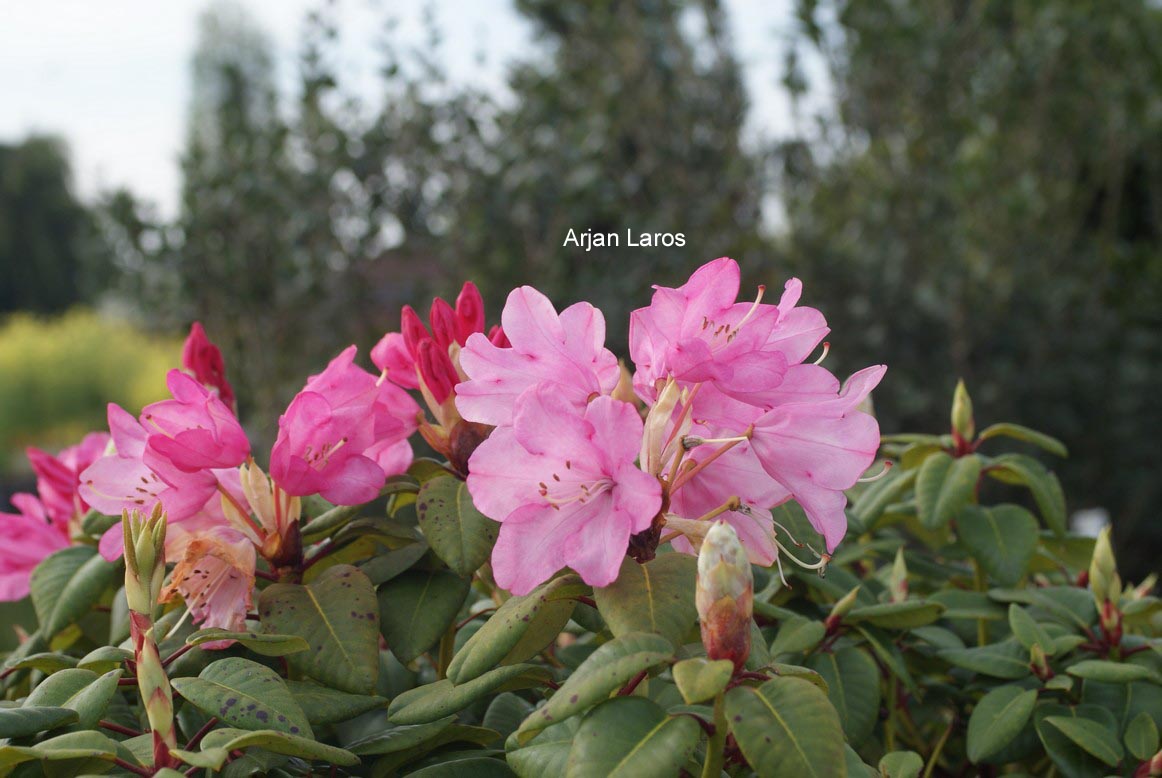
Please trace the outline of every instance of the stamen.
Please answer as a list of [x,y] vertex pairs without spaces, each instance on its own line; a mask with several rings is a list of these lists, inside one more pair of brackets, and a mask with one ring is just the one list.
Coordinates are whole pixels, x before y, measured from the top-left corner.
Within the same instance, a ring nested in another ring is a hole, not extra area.
[[684,436],[682,439],[682,445],[686,450],[690,450],[698,446],[706,444],[717,444],[738,443],[745,442],[751,438],[753,434],[753,427],[750,427],[744,435],[718,438],[707,438],[691,435]]
[[830,348],[830,343],[825,341],[822,345],[823,350],[820,356],[812,363],[816,366],[820,365],[828,355]]
[[750,309],[738,323],[734,327],[729,337],[732,339],[739,331],[743,326],[754,314],[757,310],[765,293],[766,288],[765,285],[759,285],[756,298]]
[[862,477],[858,479],[858,483],[871,483],[883,479],[891,470],[894,464],[891,460],[886,460],[883,464],[880,472],[873,476]]

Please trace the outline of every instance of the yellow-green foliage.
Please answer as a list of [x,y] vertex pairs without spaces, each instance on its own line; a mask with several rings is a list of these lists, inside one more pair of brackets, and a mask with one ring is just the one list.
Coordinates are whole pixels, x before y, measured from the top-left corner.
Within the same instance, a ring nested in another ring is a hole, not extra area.
[[99,315],[88,309],[76,309],[60,317],[47,319],[16,313],[0,323],[0,469],[18,465],[23,447],[29,444],[55,448],[75,442],[87,431],[106,428],[106,404],[112,401],[135,413],[145,404],[166,397],[165,372],[179,365],[181,340],[147,333],[124,321]]

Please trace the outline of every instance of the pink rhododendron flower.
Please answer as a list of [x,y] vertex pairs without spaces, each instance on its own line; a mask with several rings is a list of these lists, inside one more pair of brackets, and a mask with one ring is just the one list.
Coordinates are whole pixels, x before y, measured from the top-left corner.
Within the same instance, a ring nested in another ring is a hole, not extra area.
[[676,289],[657,287],[650,306],[632,312],[630,324],[630,352],[636,367],[635,388],[644,399],[652,400],[658,381],[671,377],[687,385],[709,382],[726,394],[759,395],[780,385],[789,361],[772,335],[780,316],[779,307],[758,302],[737,303],[740,273],[737,263],[726,257],[700,267],[685,285]]
[[883,377],[887,367],[881,365],[867,368],[854,374],[838,394],[826,400],[786,403],[767,411],[755,421],[751,443],[760,463],[769,475],[785,487],[803,508],[813,527],[823,535],[830,554],[846,532],[847,522],[845,514],[846,498],[844,491],[852,486],[873,462],[880,443],[879,428],[875,418],[855,409]]
[[[410,398],[353,364],[355,349],[352,345],[333,360],[324,372],[310,379],[279,420],[279,434],[271,454],[271,477],[288,494],[299,496],[318,493],[335,504],[354,505],[375,499],[387,475],[402,472],[410,462],[410,449],[405,457],[400,447],[414,428],[414,418],[419,409]],[[390,468],[386,473],[379,460]]]
[[214,389],[223,403],[232,410],[235,406],[235,398],[233,390],[225,376],[225,365],[220,349],[209,340],[200,322],[195,321],[191,326],[190,332],[183,346],[181,360],[183,367],[203,386]]
[[555,383],[541,383],[522,394],[515,404],[512,426],[497,428],[476,450],[470,459],[467,483],[475,504],[486,515],[503,523],[491,558],[497,584],[515,594],[526,594],[566,565],[577,571],[588,584],[601,587],[615,581],[631,535],[648,528],[661,507],[661,487],[656,479],[640,470],[635,463],[642,437],[642,420],[633,405],[603,395],[584,406],[565,396]]
[[591,396],[609,394],[617,385],[620,375],[617,358],[604,347],[605,323],[601,312],[588,303],[577,303],[558,314],[546,296],[526,285],[514,290],[509,294],[502,316],[503,331],[512,346],[498,347],[481,334],[472,335],[460,353],[460,366],[469,379],[456,388],[456,405],[463,419],[496,426],[512,424],[515,401],[528,388],[544,382],[572,405],[580,409]]
[[[172,539],[167,535],[166,556],[177,563],[171,574],[169,583],[161,592],[160,599],[163,603],[181,595],[194,621],[203,628],[220,628],[232,631],[245,631],[246,614],[253,608],[256,556],[254,545],[242,534],[226,525],[191,533],[179,525],[171,528]],[[232,641],[223,641],[205,645],[209,648],[224,648]]]
[[156,470],[165,468],[156,466],[156,457],[163,457],[168,464],[186,473],[210,469],[237,467],[250,455],[250,446],[246,434],[230,409],[213,393],[189,376],[177,370],[171,370],[167,377],[167,385],[174,399],[146,405],[141,414],[141,422],[147,433],[145,460]]
[[12,496],[12,503],[20,513],[0,512],[0,531],[5,541],[4,553],[0,555],[0,601],[17,601],[28,595],[31,574],[34,568],[50,554],[69,545],[68,519],[58,521],[51,519],[41,502],[33,495],[20,493]]
[[29,447],[26,452],[37,478],[37,491],[45,510],[53,521],[73,525],[89,510],[89,505],[78,495],[79,474],[103,454],[111,438],[107,433],[94,432],[85,436],[81,443],[65,448],[56,457],[36,448]]

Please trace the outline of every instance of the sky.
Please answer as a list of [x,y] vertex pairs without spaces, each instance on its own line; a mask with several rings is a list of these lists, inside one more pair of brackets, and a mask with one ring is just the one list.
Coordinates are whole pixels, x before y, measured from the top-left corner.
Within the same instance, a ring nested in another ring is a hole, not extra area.
[[[103,191],[124,186],[157,205],[162,215],[171,216],[176,212],[180,182],[179,155],[183,144],[190,90],[190,60],[196,43],[197,19],[210,0],[42,0],[0,0],[0,84],[5,85],[0,107],[0,142],[13,142],[33,132],[61,135],[70,145],[77,192],[88,201]],[[376,44],[385,18],[399,19],[398,40],[419,45],[423,39],[423,9],[431,6],[446,40],[445,62],[452,79],[503,92],[507,62],[526,57],[532,43],[529,27],[513,9],[510,0],[332,0],[341,13],[341,82],[357,94],[375,95]],[[791,26],[791,0],[726,0],[734,38],[753,103],[750,136],[779,137],[792,131],[788,104],[777,84],[783,57],[782,38]],[[239,4],[268,32],[277,54],[280,81],[289,93],[295,82],[295,64],[305,15],[322,0],[240,0]]]

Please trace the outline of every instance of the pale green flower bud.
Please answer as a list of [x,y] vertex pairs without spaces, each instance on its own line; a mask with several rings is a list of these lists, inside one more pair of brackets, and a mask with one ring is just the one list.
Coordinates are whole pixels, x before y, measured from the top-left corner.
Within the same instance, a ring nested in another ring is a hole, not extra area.
[[972,441],[976,434],[972,402],[964,383],[961,379],[957,384],[954,394],[951,416],[952,430],[963,440],[967,442]]
[[127,600],[130,610],[152,616],[165,578],[165,557],[164,548],[166,532],[166,517],[159,503],[148,517],[138,513],[123,512],[122,523],[126,568],[125,580]]
[[744,664],[749,654],[753,606],[753,575],[746,551],[733,528],[729,524],[719,521],[711,527],[702,543],[698,558],[696,604],[700,619],[702,639],[711,660],[730,659],[738,669]]
[[1117,573],[1116,562],[1110,541],[1111,528],[1107,525],[1099,534],[1096,540],[1089,570],[1089,580],[1099,612],[1104,603],[1108,600],[1116,601],[1119,597],[1122,589],[1120,578]]

